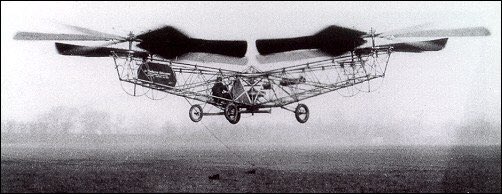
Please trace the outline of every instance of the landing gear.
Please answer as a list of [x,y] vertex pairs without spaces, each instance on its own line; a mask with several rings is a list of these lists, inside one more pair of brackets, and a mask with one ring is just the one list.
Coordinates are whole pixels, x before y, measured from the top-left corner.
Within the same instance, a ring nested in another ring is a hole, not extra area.
[[226,118],[230,123],[235,124],[239,122],[241,114],[239,111],[239,108],[233,103],[229,103],[225,108],[224,113]]
[[189,111],[189,115],[190,119],[194,122],[198,122],[201,121],[201,120],[203,116],[203,111],[201,106],[199,105],[195,105],[191,106],[191,107]]
[[304,123],[308,120],[309,116],[309,111],[308,107],[304,104],[298,104],[294,112],[295,114],[295,116],[298,122],[303,123]]

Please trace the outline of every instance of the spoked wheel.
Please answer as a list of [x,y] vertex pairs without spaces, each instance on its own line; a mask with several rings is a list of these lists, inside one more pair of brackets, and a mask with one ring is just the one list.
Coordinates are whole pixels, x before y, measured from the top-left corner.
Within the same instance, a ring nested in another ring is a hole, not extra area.
[[238,123],[240,119],[240,115],[241,116],[238,108],[235,104],[231,103],[229,103],[226,107],[224,112],[225,114],[226,119],[231,123],[234,124]]
[[189,115],[190,119],[194,122],[198,122],[201,121],[201,120],[203,116],[203,111],[201,106],[199,105],[195,105],[191,106],[191,107],[189,111]]
[[309,116],[309,111],[308,107],[304,104],[298,104],[298,105],[295,110],[295,116],[298,122],[303,123],[304,123],[308,120]]

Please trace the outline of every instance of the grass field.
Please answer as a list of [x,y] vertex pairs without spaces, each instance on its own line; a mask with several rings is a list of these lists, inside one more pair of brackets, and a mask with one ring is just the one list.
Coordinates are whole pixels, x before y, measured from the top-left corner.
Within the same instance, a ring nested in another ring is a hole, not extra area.
[[[1,144],[1,192],[8,192],[488,192],[501,193],[501,146],[467,147],[404,147],[392,146],[370,147],[328,147],[304,148],[300,147],[288,148],[283,147],[235,148],[242,157],[255,163],[255,167],[248,165],[238,157],[222,148],[205,148],[138,146],[128,145],[106,145],[84,146],[63,144],[57,145],[35,144]],[[221,180],[208,180],[209,175],[220,174]],[[255,174],[244,173],[253,168],[257,168]]]

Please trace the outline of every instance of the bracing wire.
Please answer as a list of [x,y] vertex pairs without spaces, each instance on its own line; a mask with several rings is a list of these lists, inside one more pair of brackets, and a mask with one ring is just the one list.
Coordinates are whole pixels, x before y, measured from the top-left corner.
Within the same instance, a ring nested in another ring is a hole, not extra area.
[[251,161],[245,159],[242,155],[240,155],[232,150],[232,149],[219,138],[202,122],[201,122],[202,124],[209,133],[216,139],[229,151],[234,155],[240,159],[240,160],[249,165],[252,167],[256,166],[255,165],[254,163],[250,162]]
[[152,100],[162,100],[166,98],[167,98],[168,94],[164,92],[160,91],[159,92],[160,94],[164,93],[163,97],[157,98],[154,97],[154,91],[156,90],[152,89],[151,88],[152,93],[152,97],[151,97],[147,94],[145,94],[146,97]]
[[[123,91],[128,95],[135,97],[139,97],[144,95],[149,92],[150,89],[146,89],[146,92],[145,92],[141,94],[135,94],[137,95],[132,94],[126,89],[124,88],[123,83],[125,82],[121,81],[120,80],[120,84]],[[141,87],[143,86],[137,85],[134,87]]]

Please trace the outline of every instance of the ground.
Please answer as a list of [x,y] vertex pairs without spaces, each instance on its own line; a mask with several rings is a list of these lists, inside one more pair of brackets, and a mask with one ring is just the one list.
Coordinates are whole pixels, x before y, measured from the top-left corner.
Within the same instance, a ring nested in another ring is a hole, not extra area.
[[[1,192],[8,192],[488,192],[501,193],[501,146],[406,146],[354,147],[282,147],[240,148],[239,154],[241,158],[224,149],[202,148],[119,145],[85,145],[1,144]],[[220,174],[220,180],[211,180],[207,177],[216,174]],[[257,169],[254,175],[245,172],[252,169]],[[241,159],[247,160],[256,166],[251,166]]]

